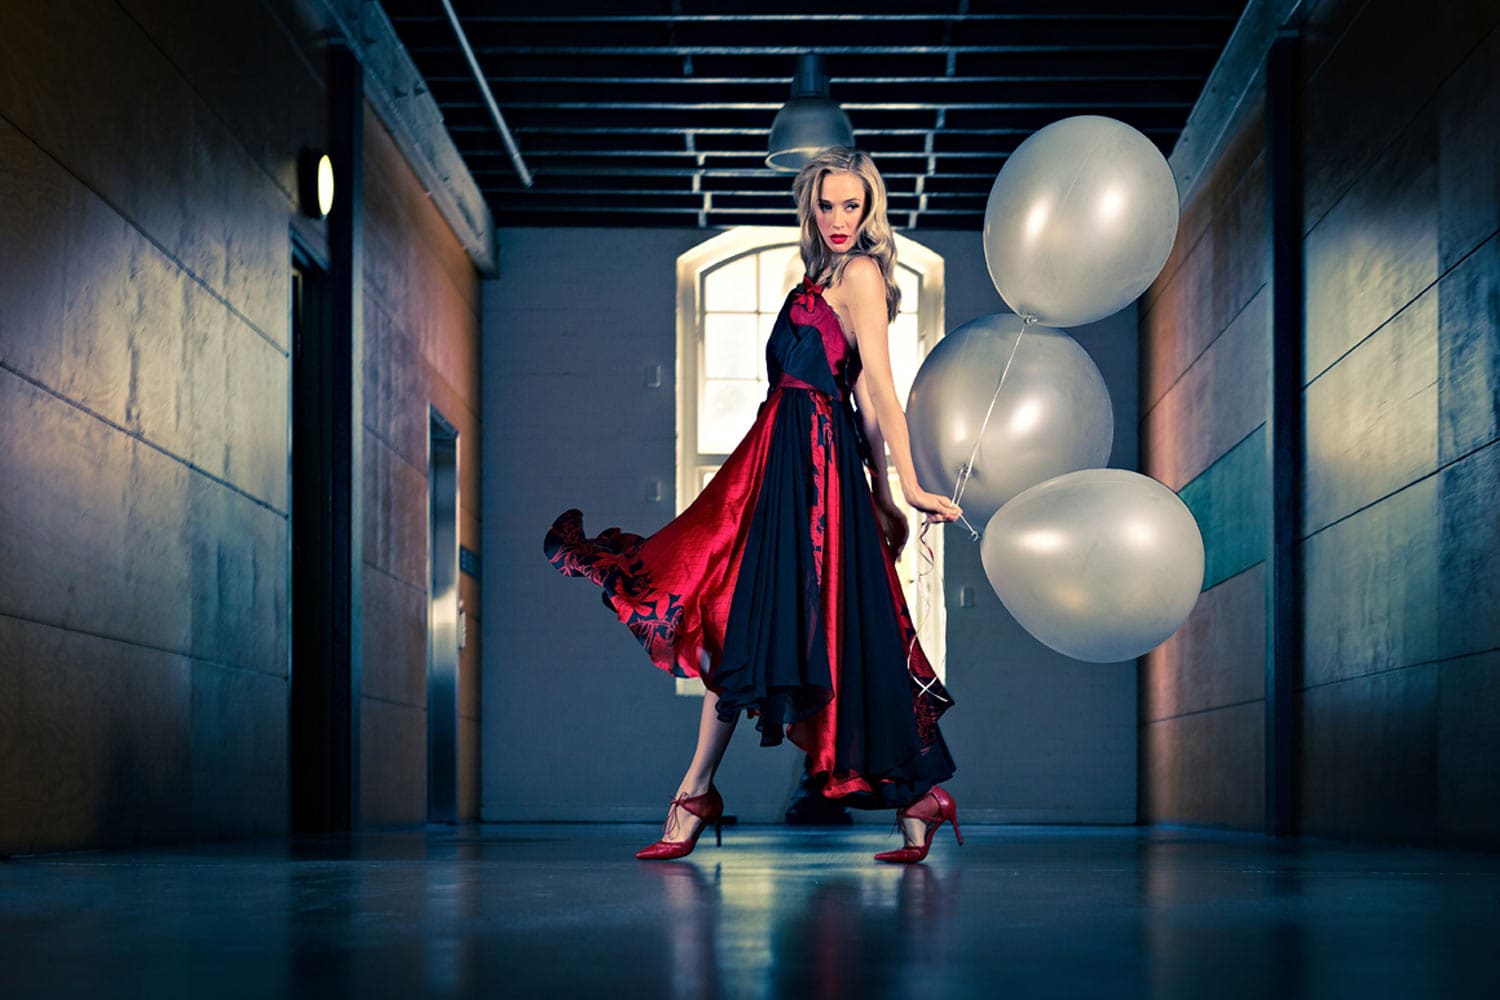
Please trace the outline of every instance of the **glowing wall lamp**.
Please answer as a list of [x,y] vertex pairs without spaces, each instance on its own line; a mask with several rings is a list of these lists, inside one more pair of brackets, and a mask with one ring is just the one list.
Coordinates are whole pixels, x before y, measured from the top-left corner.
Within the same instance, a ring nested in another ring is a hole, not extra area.
[[854,146],[853,128],[848,116],[828,95],[828,78],[824,72],[820,54],[798,54],[797,69],[792,88],[792,97],[777,114],[771,127],[767,165],[775,170],[796,171],[829,146]]
[[329,155],[319,150],[303,148],[298,157],[298,179],[299,199],[302,211],[310,218],[319,219],[326,217],[331,210],[334,194],[334,177],[332,163]]

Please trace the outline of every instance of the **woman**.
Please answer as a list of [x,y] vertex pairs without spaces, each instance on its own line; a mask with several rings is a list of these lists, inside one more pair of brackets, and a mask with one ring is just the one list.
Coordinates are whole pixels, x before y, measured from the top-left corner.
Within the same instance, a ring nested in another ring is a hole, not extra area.
[[962,514],[954,501],[921,488],[914,473],[906,424],[889,369],[888,324],[896,317],[900,292],[894,280],[895,249],[882,179],[868,154],[835,146],[808,163],[793,181],[807,278],[788,295],[766,347],[770,389],[749,432],[689,508],[648,539],[611,528],[592,540],[584,535],[579,510],[561,514],[545,537],[544,551],[561,573],[590,578],[603,589],[603,601],[634,632],[656,665],[679,676],[702,676],[706,688],[696,752],[669,808],[661,839],[636,854],[643,859],[676,858],[689,853],[708,824],[717,826],[724,806],[712,780],[741,712],[756,718],[763,746],[779,744],[784,734],[807,753],[810,775],[826,778],[822,794],[862,808],[897,807],[907,846],[875,856],[883,861],[920,862],[941,822],[957,824],[954,802],[937,784],[955,771],[936,720],[952,703],[919,645],[892,561],[906,540],[906,519],[888,489],[885,452],[888,444],[906,502],[940,523]]

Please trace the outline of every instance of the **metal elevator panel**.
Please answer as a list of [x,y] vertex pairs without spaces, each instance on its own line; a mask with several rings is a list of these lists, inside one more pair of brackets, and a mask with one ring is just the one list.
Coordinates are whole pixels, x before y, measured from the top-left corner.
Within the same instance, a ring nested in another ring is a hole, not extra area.
[[429,486],[428,726],[428,819],[437,822],[457,822],[457,748],[459,675],[463,622],[459,593],[459,556],[458,433],[451,423],[435,410],[431,412],[428,478]]

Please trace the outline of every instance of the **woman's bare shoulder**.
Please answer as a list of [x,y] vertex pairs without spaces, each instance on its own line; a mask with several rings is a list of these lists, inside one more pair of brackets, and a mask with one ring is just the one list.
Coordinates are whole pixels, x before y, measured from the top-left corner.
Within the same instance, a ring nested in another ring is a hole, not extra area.
[[885,279],[878,262],[868,256],[857,256],[847,262],[837,291],[845,302],[877,301],[883,303],[885,298]]
[[884,277],[880,265],[874,258],[864,255],[859,255],[850,259],[845,267],[843,278],[844,285],[852,284],[862,289],[873,287],[884,288]]

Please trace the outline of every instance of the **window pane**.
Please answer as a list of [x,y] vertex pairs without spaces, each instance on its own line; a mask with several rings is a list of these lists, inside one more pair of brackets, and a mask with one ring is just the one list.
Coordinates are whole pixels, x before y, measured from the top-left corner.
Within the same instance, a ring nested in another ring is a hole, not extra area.
[[738,313],[722,314],[709,313],[704,316],[704,375],[709,378],[738,378],[747,379],[764,378],[764,345],[770,331],[760,331],[761,319],[758,315]]
[[889,327],[889,346],[893,381],[897,396],[904,406],[920,362],[916,314],[901,312]]
[[752,425],[758,408],[766,394],[765,382],[739,380],[705,379],[699,409],[698,438],[698,451],[705,454],[726,454],[732,451]]
[[778,313],[790,289],[802,279],[803,268],[798,247],[794,245],[771,249],[760,254],[760,311],[774,314]]
[[920,282],[919,276],[914,272],[902,266],[898,265],[896,269],[897,284],[901,291],[901,300],[899,308],[901,312],[913,312],[917,310],[919,300]]
[[705,488],[718,470],[719,466],[700,466],[698,470],[698,485],[700,493],[704,487]]
[[716,269],[708,274],[704,281],[704,301],[703,306],[706,311],[736,311],[753,312],[756,308],[756,255],[751,254]]

